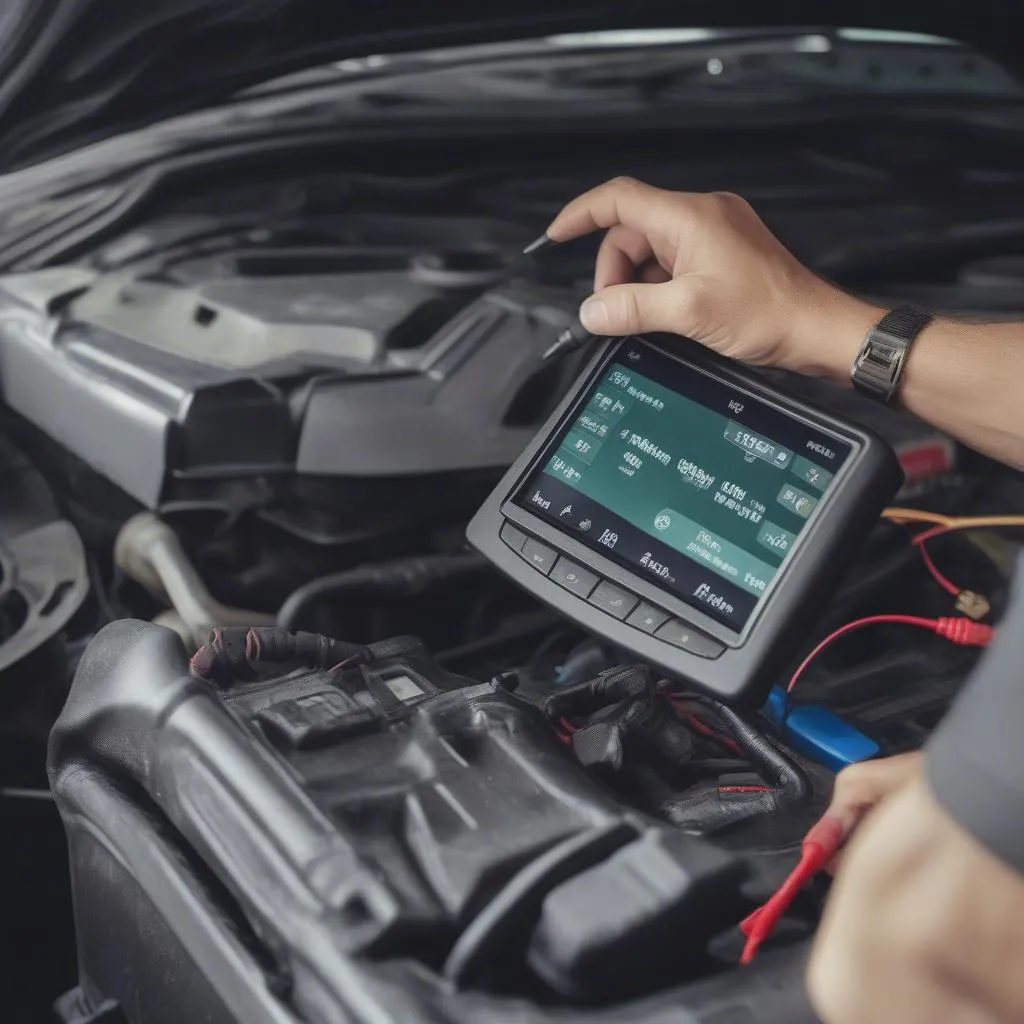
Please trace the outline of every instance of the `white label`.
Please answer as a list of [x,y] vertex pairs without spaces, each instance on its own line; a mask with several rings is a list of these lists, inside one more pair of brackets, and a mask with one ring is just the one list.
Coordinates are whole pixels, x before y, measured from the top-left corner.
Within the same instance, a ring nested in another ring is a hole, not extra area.
[[385,680],[385,684],[398,700],[405,702],[423,694],[424,691],[408,676],[403,675],[390,678]]

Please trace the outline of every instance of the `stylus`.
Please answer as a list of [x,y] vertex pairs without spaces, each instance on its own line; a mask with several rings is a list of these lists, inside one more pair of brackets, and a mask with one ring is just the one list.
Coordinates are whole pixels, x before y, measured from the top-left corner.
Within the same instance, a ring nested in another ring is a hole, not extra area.
[[530,255],[550,245],[555,244],[553,240],[544,234],[533,241],[522,250],[523,255]]
[[558,339],[543,353],[542,360],[547,361],[567,354],[580,348],[589,341],[597,337],[588,331],[577,321],[559,335]]

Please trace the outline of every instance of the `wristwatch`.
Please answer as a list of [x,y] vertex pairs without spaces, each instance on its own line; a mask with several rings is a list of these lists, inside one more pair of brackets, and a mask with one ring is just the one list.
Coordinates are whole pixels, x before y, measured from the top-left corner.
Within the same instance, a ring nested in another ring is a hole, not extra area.
[[902,375],[911,346],[919,334],[934,319],[934,315],[916,306],[908,305],[890,311],[869,331],[855,360],[851,373],[851,381],[858,391],[884,404],[890,403],[898,391]]

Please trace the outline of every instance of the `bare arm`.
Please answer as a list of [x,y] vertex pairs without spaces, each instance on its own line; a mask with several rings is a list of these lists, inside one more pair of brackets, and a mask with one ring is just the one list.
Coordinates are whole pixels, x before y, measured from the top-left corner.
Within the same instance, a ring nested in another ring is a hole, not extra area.
[[[755,364],[778,366],[848,384],[852,364],[867,332],[887,311],[843,293],[802,266],[775,238],[746,201],[735,195],[679,193],[660,190],[629,179],[615,179],[573,200],[558,215],[546,231],[551,240],[562,241],[605,228],[595,274],[595,293],[580,309],[584,324],[596,333],[614,335],[648,331],[665,331],[689,336],[728,356]],[[941,318],[924,329],[908,359],[899,402],[908,411],[984,453],[1019,468],[1024,468],[1024,324],[976,324]]]
[[[1024,469],[1024,323],[974,323],[939,317],[925,329],[914,344],[905,368],[899,401],[901,407],[975,449],[1016,468]],[[852,298],[837,300],[837,317],[819,328],[829,339],[821,348],[821,366],[810,365],[807,370],[846,385],[852,364],[867,332],[887,311]],[[806,341],[801,347],[811,352],[815,346]]]

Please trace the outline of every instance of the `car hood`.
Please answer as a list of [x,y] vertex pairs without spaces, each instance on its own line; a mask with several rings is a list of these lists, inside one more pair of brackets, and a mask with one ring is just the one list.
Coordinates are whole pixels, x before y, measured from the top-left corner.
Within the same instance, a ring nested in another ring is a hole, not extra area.
[[898,29],[944,35],[968,42],[1005,61],[1019,58],[1024,6],[1016,0],[977,0],[971,6],[945,0],[925,6],[913,0],[835,0],[824,6],[819,0],[766,4],[761,0],[475,0],[439,0],[422,6],[381,0],[369,4],[324,0],[5,0],[0,5],[0,170],[16,169],[160,119],[209,105],[241,89],[276,76],[347,57],[544,35],[553,32],[637,27],[846,26]]

